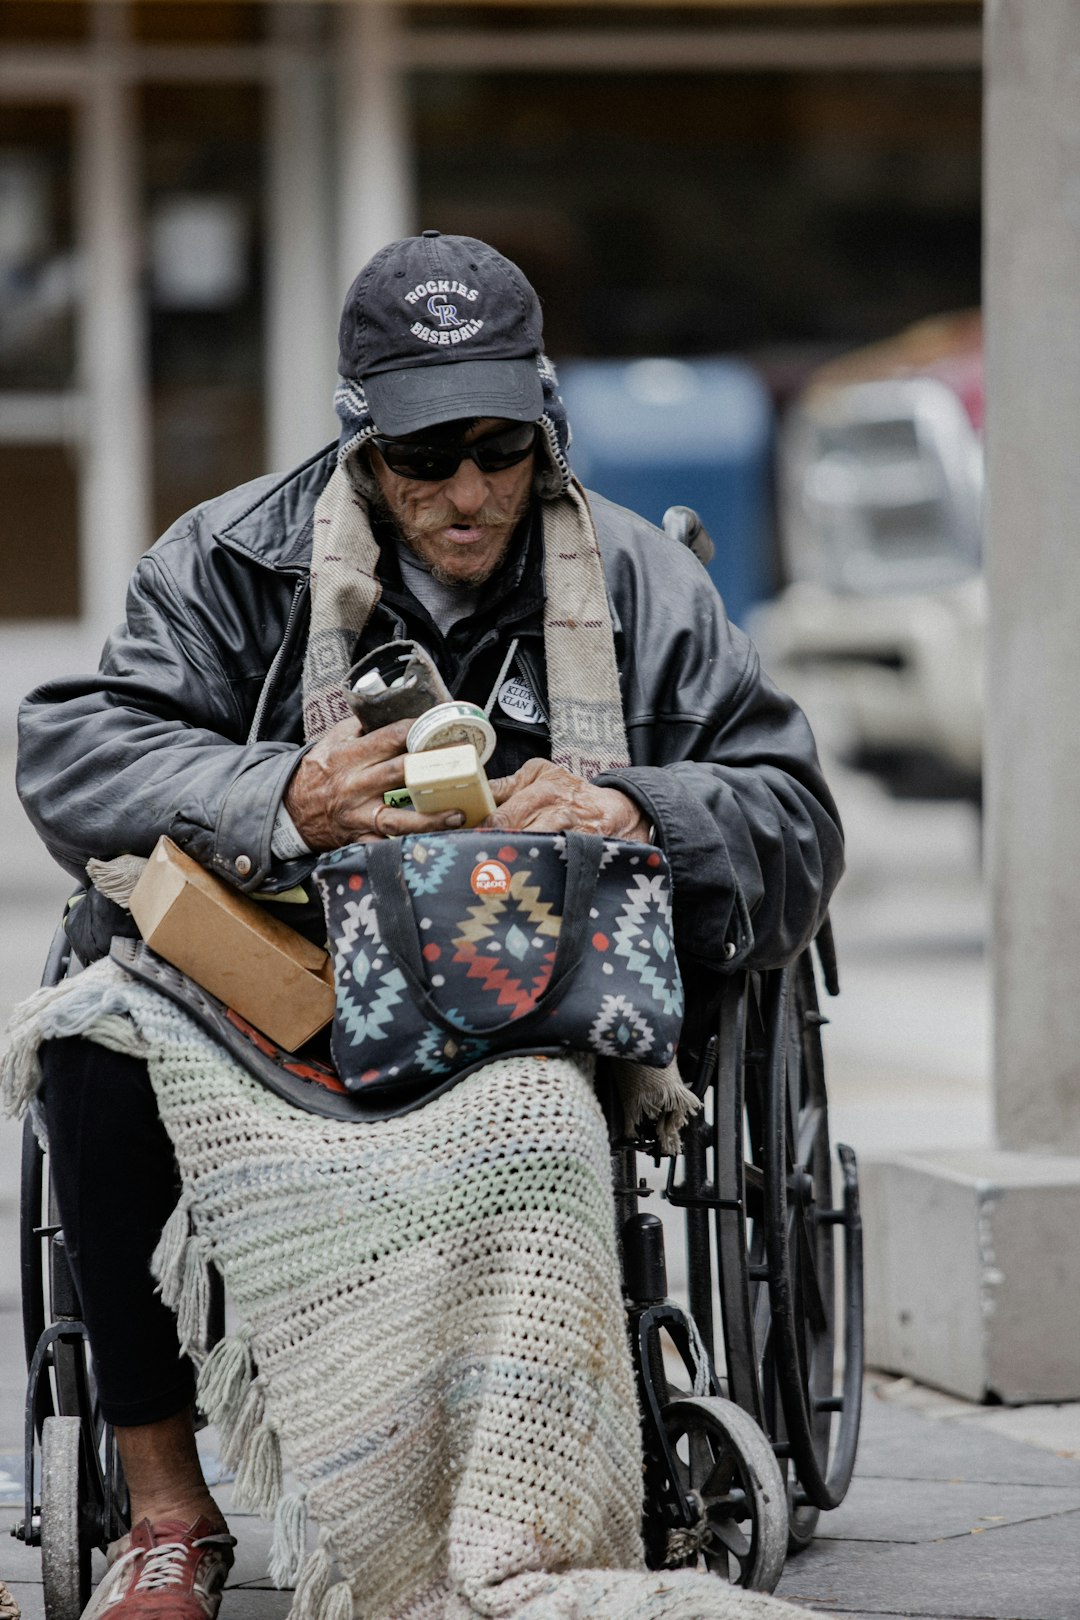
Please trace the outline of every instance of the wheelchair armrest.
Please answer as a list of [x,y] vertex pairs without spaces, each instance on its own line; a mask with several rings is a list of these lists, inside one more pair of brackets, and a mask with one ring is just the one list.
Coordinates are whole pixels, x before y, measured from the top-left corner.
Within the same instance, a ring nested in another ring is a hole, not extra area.
[[706,566],[711,562],[715,554],[715,545],[696,511],[686,506],[673,506],[666,510],[662,519],[662,526],[667,536],[690,549],[702,564]]

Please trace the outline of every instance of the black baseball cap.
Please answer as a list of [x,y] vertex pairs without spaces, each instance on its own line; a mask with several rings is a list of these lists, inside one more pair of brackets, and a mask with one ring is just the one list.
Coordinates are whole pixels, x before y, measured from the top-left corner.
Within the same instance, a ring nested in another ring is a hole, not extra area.
[[440,423],[468,417],[496,417],[522,421],[538,421],[545,411],[537,360],[542,351],[542,318],[538,297],[519,267],[490,246],[474,238],[429,231],[382,247],[361,271],[347,293],[339,330],[339,373],[361,382],[377,429],[387,436],[403,436]]

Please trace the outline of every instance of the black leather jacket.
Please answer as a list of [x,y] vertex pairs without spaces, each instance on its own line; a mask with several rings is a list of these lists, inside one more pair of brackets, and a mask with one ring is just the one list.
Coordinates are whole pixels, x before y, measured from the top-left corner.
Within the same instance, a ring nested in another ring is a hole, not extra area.
[[[284,477],[263,477],[183,516],[140,560],[129,588],[126,621],[108,640],[97,675],[49,682],[28,696],[21,711],[18,787],[25,807],[57,861],[80,879],[88,857],[149,852],[161,833],[242,890],[284,890],[304,877],[314,861],[281,863],[270,854],[274,817],[303,745],[300,683],[308,620],[308,573],[314,505],[335,464],[332,446]],[[691,553],[635,514],[592,495],[610,599],[632,767],[599,780],[628,792],[648,815],[671,864],[675,887],[677,944],[685,963],[770,965],[790,959],[815,935],[842,869],[842,834],[805,717],[762,673],[753,645],[728,620],[709,578]],[[392,548],[387,548],[383,595],[356,655],[397,635],[413,635],[428,645],[455,695],[486,702],[514,636],[519,644],[513,669],[545,709],[540,542],[534,529],[488,589],[481,610],[443,636],[401,583]],[[488,773],[506,775],[530,756],[549,754],[546,723],[513,717],[494,705],[498,745]],[[111,908],[99,910],[98,932],[108,933]]]

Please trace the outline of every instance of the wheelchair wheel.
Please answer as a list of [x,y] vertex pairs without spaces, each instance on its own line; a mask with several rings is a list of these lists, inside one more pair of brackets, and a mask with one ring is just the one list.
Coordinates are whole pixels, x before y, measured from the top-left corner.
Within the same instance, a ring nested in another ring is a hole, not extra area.
[[700,1519],[691,1529],[669,1532],[669,1563],[697,1563],[737,1585],[758,1591],[773,1592],[782,1572],[788,1540],[788,1508],[784,1481],[771,1445],[754,1420],[732,1402],[719,1398],[677,1394],[663,1409],[662,1420],[675,1462],[681,1494],[697,1504]]
[[[78,1320],[82,1314],[68,1265],[55,1197],[48,1180],[46,1161],[28,1116],[23,1124],[20,1207],[20,1256],[23,1335],[27,1367],[31,1366],[39,1340],[48,1324],[62,1319]],[[51,1358],[52,1380],[39,1379],[35,1428],[40,1438],[44,1419],[53,1413],[79,1415],[85,1376],[82,1343],[64,1338],[53,1343]]]
[[[807,953],[793,968],[730,984],[722,1009],[715,1117],[717,1188],[716,1229],[729,1394],[763,1425],[784,1468],[788,1488],[790,1551],[809,1544],[820,1510],[838,1506],[850,1483],[858,1437],[863,1363],[861,1234],[854,1155],[847,1147],[839,1150],[844,1189],[843,1207],[834,1209],[827,1108],[813,963]],[[844,1375],[842,1395],[833,1393],[836,1335],[835,1227],[844,1229]],[[744,1122],[741,1133],[721,1128],[731,1120]]]
[[86,1505],[80,1454],[82,1425],[76,1416],[51,1416],[45,1419],[42,1434],[41,1528],[43,1593],[46,1620],[77,1620],[89,1599],[91,1543],[84,1533]]
[[[60,1421],[83,1433],[79,1490],[81,1535],[91,1544],[104,1548],[127,1530],[127,1493],[113,1432],[101,1416],[93,1364],[81,1319],[81,1307],[70,1269],[54,1195],[48,1181],[47,1161],[27,1120],[23,1140],[21,1206],[21,1252],[23,1329],[34,1400],[34,1430],[41,1447],[42,1477],[46,1468],[45,1425]],[[54,1456],[60,1456],[58,1430],[51,1430]],[[29,1471],[33,1459],[25,1459]]]

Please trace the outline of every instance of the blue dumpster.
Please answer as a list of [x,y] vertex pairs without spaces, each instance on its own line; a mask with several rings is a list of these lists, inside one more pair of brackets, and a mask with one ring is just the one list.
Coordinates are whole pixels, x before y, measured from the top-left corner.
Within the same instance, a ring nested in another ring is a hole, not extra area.
[[684,504],[697,510],[717,550],[708,570],[733,619],[740,620],[749,606],[772,593],[770,498],[770,461],[773,421],[771,401],[760,377],[750,366],[735,360],[678,360],[657,358],[632,361],[578,361],[559,365],[559,379],[573,434],[570,459],[576,475],[589,487],[659,524],[667,507]]

